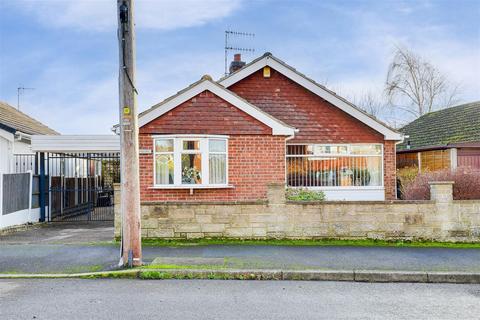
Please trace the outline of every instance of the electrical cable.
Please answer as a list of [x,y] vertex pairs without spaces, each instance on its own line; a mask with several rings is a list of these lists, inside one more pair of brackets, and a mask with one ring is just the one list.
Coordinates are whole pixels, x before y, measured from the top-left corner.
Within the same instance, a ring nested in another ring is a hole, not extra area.
[[124,33],[125,35],[125,30],[122,25],[122,69],[123,69],[128,80],[135,93],[138,95],[138,92],[132,81],[125,63],[125,38]]

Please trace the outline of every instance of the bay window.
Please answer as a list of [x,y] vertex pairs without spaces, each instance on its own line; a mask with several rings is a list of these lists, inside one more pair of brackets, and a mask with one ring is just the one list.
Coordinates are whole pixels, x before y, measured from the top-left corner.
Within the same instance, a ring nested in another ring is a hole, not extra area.
[[383,186],[383,149],[381,144],[300,144],[296,145],[287,145],[287,185],[291,187],[379,187]]
[[159,187],[183,187],[187,188],[191,187],[226,186],[228,181],[227,176],[228,159],[227,146],[228,142],[227,137],[221,136],[159,136],[154,138],[154,186]]

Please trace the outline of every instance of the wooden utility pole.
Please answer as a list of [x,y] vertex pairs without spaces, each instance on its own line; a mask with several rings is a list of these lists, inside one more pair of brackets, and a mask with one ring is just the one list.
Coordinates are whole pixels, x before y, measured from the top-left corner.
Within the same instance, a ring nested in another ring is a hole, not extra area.
[[133,0],[117,0],[119,50],[120,54],[119,83],[120,136],[121,188],[122,236],[122,257],[123,265],[138,266],[142,264],[141,238],[140,196],[138,131],[136,95],[137,91],[135,87],[135,49],[134,12]]

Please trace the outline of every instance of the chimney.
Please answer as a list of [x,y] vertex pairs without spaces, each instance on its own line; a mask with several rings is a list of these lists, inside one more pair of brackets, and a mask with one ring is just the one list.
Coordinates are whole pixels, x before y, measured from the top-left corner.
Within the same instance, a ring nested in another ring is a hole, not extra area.
[[235,54],[234,55],[234,59],[230,64],[229,72],[232,73],[240,69],[246,65],[247,64],[243,61],[241,61],[241,54],[239,53]]

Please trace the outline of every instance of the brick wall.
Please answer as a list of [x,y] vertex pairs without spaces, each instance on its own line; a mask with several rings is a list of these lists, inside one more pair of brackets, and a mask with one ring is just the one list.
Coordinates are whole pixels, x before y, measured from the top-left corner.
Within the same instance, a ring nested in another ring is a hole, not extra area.
[[396,148],[395,141],[386,140],[384,143],[384,176],[385,200],[392,200],[396,199]]
[[[220,189],[196,189],[191,196],[189,189],[152,189],[153,183],[153,154],[140,154],[140,173],[141,201],[197,201],[201,200],[216,201],[238,201],[266,199],[267,185],[271,183],[284,183],[285,177],[285,137],[281,136],[261,135],[231,135],[228,144],[229,153],[228,160],[228,174],[229,184],[234,188]],[[150,134],[140,134],[140,148],[153,150],[153,140]]]
[[189,189],[152,189],[153,183],[153,154],[144,154],[140,156],[141,201],[196,201],[200,200],[217,201],[237,201],[266,199],[267,184],[274,182],[284,182],[285,174],[285,136],[271,136],[271,128],[267,126],[210,92],[204,91],[195,97],[183,103],[160,117],[141,127],[139,133],[140,149],[153,150],[152,134],[212,134],[229,135],[228,177],[229,183],[234,188],[218,189],[196,189],[191,196]]
[[264,78],[262,70],[256,72],[234,84],[228,88],[263,110],[288,124],[300,129],[293,139],[287,142],[292,143],[384,143],[384,175],[385,197],[388,201],[396,198],[395,141],[385,141],[383,135],[374,130],[296,83],[275,70],[271,69],[271,78]]

